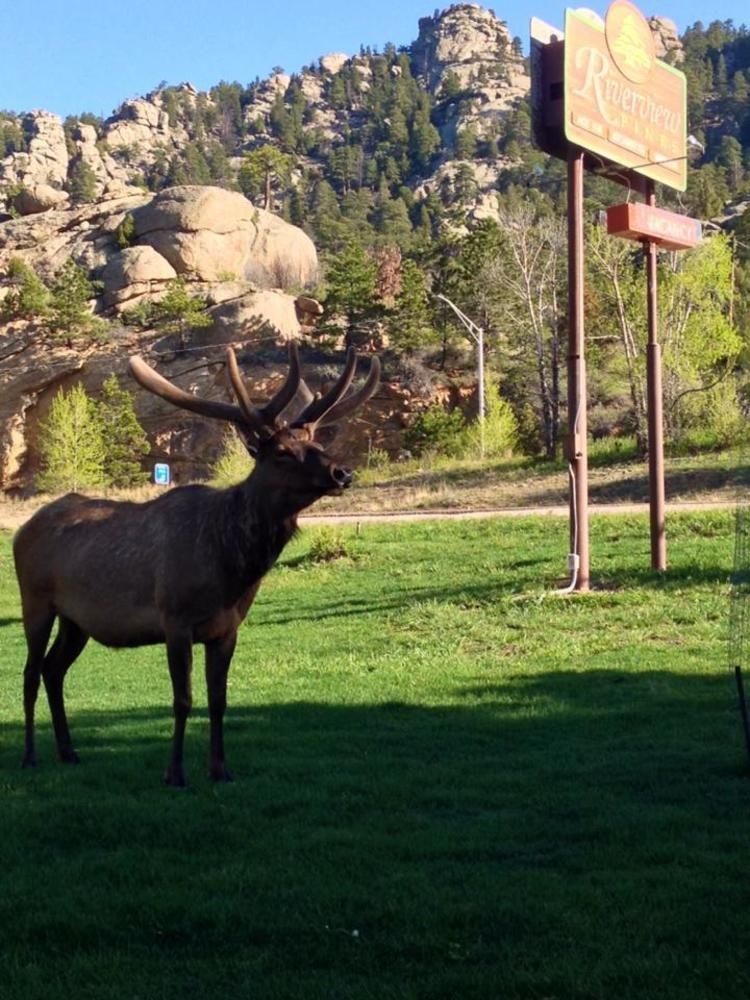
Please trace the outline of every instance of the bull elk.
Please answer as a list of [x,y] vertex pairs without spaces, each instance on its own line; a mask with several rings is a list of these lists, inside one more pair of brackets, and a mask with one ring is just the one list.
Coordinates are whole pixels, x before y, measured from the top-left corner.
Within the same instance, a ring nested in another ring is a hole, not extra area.
[[[192,706],[191,675],[193,644],[204,644],[210,727],[209,775],[216,780],[232,780],[225,761],[223,738],[227,677],[239,629],[253,602],[263,578],[297,530],[297,514],[324,495],[339,495],[353,480],[351,469],[335,463],[325,450],[325,437],[375,393],[379,378],[379,361],[373,357],[366,380],[360,390],[349,392],[358,358],[350,348],[342,375],[326,395],[313,397],[301,377],[296,347],[291,344],[288,377],[276,395],[262,407],[254,406],[232,349],[227,350],[227,368],[237,404],[204,399],[181,390],[136,355],[129,360],[130,373],[142,387],[178,407],[235,425],[256,463],[243,483],[220,491],[200,484],[178,487],[146,503],[92,499],[73,492],[44,506],[20,529],[13,544],[28,652],[24,673],[25,766],[35,766],[34,713],[41,678],[45,684],[59,757],[63,762],[76,763],[63,701],[64,676],[91,637],[109,647],[131,647],[165,643],[173,691],[174,735],[165,780],[169,785],[184,786],[183,747],[186,722]],[[59,626],[52,646],[46,651],[55,618]]]

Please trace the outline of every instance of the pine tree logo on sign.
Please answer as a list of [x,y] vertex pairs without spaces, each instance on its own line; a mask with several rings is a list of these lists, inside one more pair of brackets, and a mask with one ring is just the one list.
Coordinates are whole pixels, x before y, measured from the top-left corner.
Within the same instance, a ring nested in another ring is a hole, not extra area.
[[630,82],[643,83],[647,81],[653,70],[656,56],[654,42],[648,23],[642,13],[626,0],[615,0],[607,10],[605,21],[605,33],[608,49],[618,69]]

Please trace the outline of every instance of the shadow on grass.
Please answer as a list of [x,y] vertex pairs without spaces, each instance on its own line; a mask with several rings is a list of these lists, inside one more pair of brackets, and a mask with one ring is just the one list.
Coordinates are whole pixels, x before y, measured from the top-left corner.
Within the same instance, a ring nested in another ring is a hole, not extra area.
[[[655,672],[566,672],[469,683],[445,705],[286,703],[229,707],[226,745],[238,782],[215,787],[203,776],[207,731],[205,711],[197,711],[188,728],[187,748],[192,790],[186,795],[160,786],[171,726],[168,704],[129,711],[71,712],[71,726],[84,763],[72,769],[54,762],[46,711],[40,711],[42,764],[35,772],[18,770],[21,724],[0,728],[0,773],[5,809],[0,855],[0,918],[12,960],[7,999],[25,997],[23,973],[42,961],[45,982],[80,990],[93,980],[103,1000],[114,1000],[126,975],[129,995],[183,996],[186,986],[211,987],[215,995],[304,998],[538,997],[655,996],[684,1000],[713,995],[675,977],[674,966],[700,967],[726,985],[721,996],[739,998],[747,967],[724,927],[731,920],[735,940],[748,940],[750,915],[742,905],[750,802],[730,677]],[[695,922],[695,900],[711,897],[712,920]]]
[[[696,676],[665,671],[588,670],[513,676],[498,682],[487,682],[486,675],[454,692],[457,703],[427,708],[395,701],[368,705],[332,705],[321,701],[255,706],[230,705],[227,716],[227,742],[238,771],[245,774],[243,798],[265,774],[298,779],[301,770],[324,785],[335,784],[345,775],[362,788],[412,786],[400,804],[432,798],[439,786],[441,799],[458,803],[474,798],[473,784],[500,794],[504,788],[518,788],[517,769],[532,768],[526,775],[538,783],[551,773],[573,782],[596,773],[614,792],[617,772],[625,762],[634,775],[650,773],[657,760],[665,775],[691,761],[694,777],[716,774],[739,765],[740,739],[733,745],[734,688],[730,673]],[[42,768],[15,774],[28,788],[63,791],[65,781],[77,789],[83,776],[106,787],[111,770],[130,774],[131,786],[152,787],[159,780],[152,770],[153,759],[167,755],[172,722],[170,704],[122,711],[69,712],[74,741],[87,763],[76,769],[55,763],[46,703],[42,694],[39,705],[41,740],[46,746]],[[0,768],[16,772],[22,734],[19,705],[19,723],[0,725]],[[194,761],[206,737],[207,713],[201,706],[194,711],[188,729],[189,749]],[[426,785],[422,767],[435,767]],[[568,792],[575,797],[583,790],[572,785]],[[583,763],[583,749],[595,755]]]

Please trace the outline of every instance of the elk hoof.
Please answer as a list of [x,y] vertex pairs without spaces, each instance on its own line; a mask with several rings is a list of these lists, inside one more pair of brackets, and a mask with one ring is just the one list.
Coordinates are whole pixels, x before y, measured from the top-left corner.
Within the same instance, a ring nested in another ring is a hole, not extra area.
[[36,768],[37,764],[37,759],[35,753],[26,753],[23,758],[20,766],[24,769],[29,768]]
[[59,757],[61,762],[67,764],[79,764],[80,760],[79,756],[75,750],[71,747],[67,747],[59,750]]
[[188,784],[182,767],[178,766],[170,765],[167,769],[164,776],[164,781],[168,786],[178,788],[187,788]]
[[232,773],[225,764],[222,763],[210,766],[209,776],[213,781],[218,782],[230,783],[234,781],[234,777]]

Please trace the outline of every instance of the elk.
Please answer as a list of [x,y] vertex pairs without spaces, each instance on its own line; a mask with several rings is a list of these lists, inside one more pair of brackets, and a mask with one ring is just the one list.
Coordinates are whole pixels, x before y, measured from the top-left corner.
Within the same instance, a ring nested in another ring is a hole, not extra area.
[[[373,357],[364,385],[349,393],[358,357],[350,348],[343,372],[327,394],[313,397],[301,377],[296,345],[290,344],[287,379],[274,397],[261,408],[254,405],[231,346],[227,351],[227,368],[237,404],[200,398],[177,387],[137,356],[130,357],[129,372],[142,387],[179,408],[234,424],[255,463],[250,475],[240,484],[223,490],[197,484],[179,487],[143,503],[94,499],[73,492],[42,507],[19,531],[13,544],[28,654],[24,672],[25,752],[23,766],[35,766],[34,713],[41,678],[46,689],[59,758],[65,763],[78,763],[69,732],[63,697],[64,676],[91,637],[109,647],[132,647],[165,643],[173,692],[174,734],[164,781],[173,786],[184,786],[183,749],[186,722],[192,706],[191,676],[193,644],[204,644],[210,728],[209,775],[216,781],[233,780],[225,761],[223,735],[227,679],[239,627],[249,611],[262,580],[296,531],[298,513],[325,495],[338,495],[352,483],[353,471],[334,462],[325,449],[338,424],[374,395],[379,379],[379,361]],[[59,626],[52,646],[46,651],[55,618]]]

